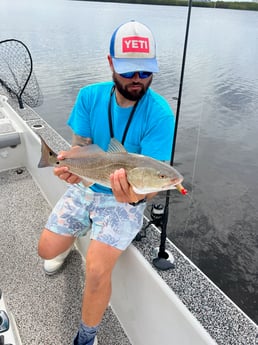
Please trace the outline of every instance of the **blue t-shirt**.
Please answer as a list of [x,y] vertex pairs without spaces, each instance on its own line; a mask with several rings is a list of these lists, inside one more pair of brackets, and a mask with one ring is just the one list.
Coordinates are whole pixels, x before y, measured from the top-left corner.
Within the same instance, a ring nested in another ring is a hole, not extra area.
[[[111,96],[111,92],[114,82],[103,82],[105,83],[92,84],[81,89],[67,123],[72,129],[75,134],[84,137],[90,137],[93,143],[98,145],[106,152],[111,138],[110,135],[108,113],[109,102],[111,97],[111,109],[114,137],[121,142],[132,107],[124,108],[119,106],[116,101],[115,93]],[[128,152],[142,154],[159,160],[170,161],[174,131],[175,119],[172,111],[166,100],[161,96],[149,88],[138,104],[129,127],[124,144],[125,148]],[[95,192],[113,193],[108,188],[96,184],[91,187]]]

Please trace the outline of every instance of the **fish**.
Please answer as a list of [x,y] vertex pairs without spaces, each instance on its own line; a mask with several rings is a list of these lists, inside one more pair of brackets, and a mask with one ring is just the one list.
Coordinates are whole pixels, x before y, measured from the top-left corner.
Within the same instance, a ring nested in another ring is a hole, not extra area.
[[87,186],[97,183],[103,186],[111,188],[110,181],[110,175],[116,170],[123,168],[126,172],[127,179],[136,194],[145,194],[173,189],[179,190],[183,188],[181,184],[183,177],[174,167],[166,163],[144,155],[127,152],[122,144],[117,140],[112,137],[107,152],[103,150],[96,144],[92,144],[81,147],[73,147],[68,153],[68,157],[59,161],[58,156],[47,144],[40,135],[41,145],[41,157],[37,168],[51,167],[67,167],[69,172],[80,177]]

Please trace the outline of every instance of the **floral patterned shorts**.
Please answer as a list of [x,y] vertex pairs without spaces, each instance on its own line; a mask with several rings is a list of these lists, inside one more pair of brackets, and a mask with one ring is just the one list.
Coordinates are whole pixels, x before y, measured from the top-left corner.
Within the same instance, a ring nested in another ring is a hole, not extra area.
[[118,203],[112,194],[96,193],[80,184],[74,184],[69,187],[61,199],[57,203],[47,221],[46,228],[58,234],[77,237],[84,236],[91,228],[91,239],[97,240],[124,251],[128,247],[142,227],[143,221],[143,215],[146,204],[144,203],[134,207],[127,203]]

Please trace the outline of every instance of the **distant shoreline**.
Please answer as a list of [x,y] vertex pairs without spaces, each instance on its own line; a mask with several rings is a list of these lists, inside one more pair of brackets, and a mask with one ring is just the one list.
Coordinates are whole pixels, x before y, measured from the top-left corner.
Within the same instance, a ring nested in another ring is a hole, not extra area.
[[[234,1],[236,2],[226,1],[193,1],[192,4],[193,7],[198,7],[217,8],[230,9],[241,10],[258,11],[258,3],[254,2],[240,2]],[[90,1],[105,2],[122,3],[137,4],[156,5],[179,6],[188,6],[188,1],[186,0],[143,0],[106,0],[101,0],[103,1],[95,0],[74,0],[77,1]]]

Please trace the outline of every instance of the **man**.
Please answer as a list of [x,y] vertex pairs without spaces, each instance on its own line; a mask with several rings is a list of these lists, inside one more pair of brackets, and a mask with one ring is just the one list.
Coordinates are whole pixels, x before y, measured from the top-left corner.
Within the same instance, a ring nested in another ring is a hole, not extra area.
[[[66,167],[54,168],[55,175],[71,184],[67,191],[54,208],[39,241],[39,255],[45,259],[44,268],[47,274],[53,274],[61,267],[71,248],[76,237],[84,235],[91,227],[91,241],[86,257],[86,283],[83,297],[82,318],[79,330],[74,340],[74,345],[89,345],[96,344],[96,334],[98,327],[109,301],[111,293],[111,277],[112,271],[120,255],[130,244],[142,227],[143,215],[147,200],[155,194],[143,195],[136,194],[127,182],[125,170],[121,169],[115,171],[110,177],[112,189],[95,184],[87,188],[82,182],[80,178],[70,173]],[[170,159],[171,149],[174,130],[174,116],[167,102],[159,95],[149,88],[153,77],[153,73],[158,72],[158,67],[156,59],[155,42],[151,31],[144,25],[135,21],[131,21],[122,25],[113,33],[110,44],[110,54],[108,60],[113,76],[113,81],[86,86],[80,91],[68,122],[73,131],[72,150],[76,150],[76,146],[87,145],[93,143],[98,145],[106,151],[110,141],[113,136],[124,145],[128,152],[140,153],[163,161]],[[60,152],[59,159],[69,157],[69,152]]]

